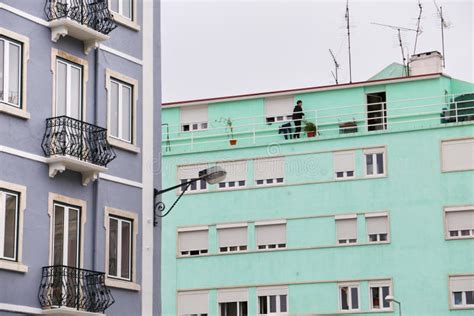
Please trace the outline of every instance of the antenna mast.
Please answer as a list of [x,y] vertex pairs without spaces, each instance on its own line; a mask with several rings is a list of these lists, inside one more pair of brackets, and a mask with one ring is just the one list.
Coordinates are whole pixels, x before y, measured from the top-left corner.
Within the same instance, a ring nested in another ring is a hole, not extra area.
[[349,73],[350,83],[352,83],[351,61],[351,51],[350,32],[350,25],[349,8],[348,1],[350,0],[347,0],[346,3],[346,12],[345,16],[346,22],[347,31],[348,41],[348,50],[349,68]]
[[332,74],[335,80],[337,86],[338,82],[338,69],[340,66],[336,59],[334,54],[332,50],[330,48],[329,51],[333,59],[333,61],[335,65],[335,74],[331,71]]
[[414,48],[413,54],[415,55],[416,53],[416,49],[418,37],[421,33],[422,31],[420,26],[422,13],[423,9],[421,4],[419,0],[418,0],[419,14],[417,21],[416,35],[415,39]]
[[448,28],[448,24],[444,18],[443,14],[442,7],[437,5],[436,0],[433,0],[437,10],[439,18],[440,18],[441,35],[442,45],[442,54],[443,68],[445,68],[445,53],[444,34],[444,28]]

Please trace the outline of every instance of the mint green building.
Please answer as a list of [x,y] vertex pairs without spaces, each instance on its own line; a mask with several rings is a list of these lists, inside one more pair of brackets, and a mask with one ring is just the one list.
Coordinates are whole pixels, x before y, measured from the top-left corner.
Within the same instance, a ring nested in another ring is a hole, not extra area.
[[[162,297],[163,315],[335,315],[347,313],[361,315],[399,315],[399,304],[390,301],[390,296],[402,304],[403,315],[450,315],[461,316],[474,314],[474,85],[442,74],[439,53],[433,52],[411,57],[410,76],[390,76],[400,73],[393,64],[368,81],[337,85],[163,104],[163,187],[169,187],[198,177],[198,171],[218,165],[227,171],[225,181],[212,186],[202,180],[192,185],[170,214],[163,219],[162,243]],[[302,100],[304,114],[303,128],[311,129],[310,121],[317,127],[314,137],[303,130],[299,139],[292,139],[294,126],[287,128],[296,100]],[[163,202],[169,207],[181,193],[177,190],[163,195]]]

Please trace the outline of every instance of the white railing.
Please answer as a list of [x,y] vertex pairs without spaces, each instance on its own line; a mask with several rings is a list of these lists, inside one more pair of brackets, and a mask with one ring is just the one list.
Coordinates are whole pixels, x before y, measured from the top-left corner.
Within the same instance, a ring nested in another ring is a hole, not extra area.
[[[461,101],[452,101],[458,96],[471,93],[447,95],[373,103],[370,105],[380,105],[380,109],[367,111],[367,104],[350,105],[335,107],[323,107],[313,110],[304,111],[305,115],[304,121],[309,121],[315,123],[317,127],[317,139],[385,131],[394,131],[433,127],[449,123],[474,122],[474,93],[472,99]],[[166,125],[163,131],[163,147],[164,152],[175,149],[184,150],[194,150],[197,145],[205,149],[213,149],[208,145],[227,144],[230,134],[241,143],[249,145],[272,141],[279,142],[285,141],[284,135],[280,134],[281,125],[289,121],[266,123],[266,116],[232,117],[232,134],[229,128],[221,123],[209,122],[207,130],[182,132],[180,124]],[[304,122],[301,127],[304,131]],[[214,126],[218,124],[223,126]]]

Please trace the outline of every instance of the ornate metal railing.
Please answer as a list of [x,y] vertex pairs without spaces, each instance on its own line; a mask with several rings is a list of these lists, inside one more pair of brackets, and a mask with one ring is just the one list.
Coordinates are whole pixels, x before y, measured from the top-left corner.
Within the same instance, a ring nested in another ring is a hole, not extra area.
[[103,34],[108,34],[117,27],[112,15],[108,8],[108,0],[46,0],[44,11],[48,21],[64,18],[68,18],[87,26]]
[[41,307],[46,308],[53,308],[68,307],[89,312],[103,312],[115,302],[110,290],[105,286],[105,273],[59,265],[57,266],[51,266],[43,267],[42,272],[42,277],[38,295]]
[[116,154],[107,141],[107,130],[103,128],[78,120],[65,116],[50,118],[46,120],[46,128],[42,143],[42,148],[46,157],[57,155],[70,156],[87,162],[106,167],[109,162],[116,158]]

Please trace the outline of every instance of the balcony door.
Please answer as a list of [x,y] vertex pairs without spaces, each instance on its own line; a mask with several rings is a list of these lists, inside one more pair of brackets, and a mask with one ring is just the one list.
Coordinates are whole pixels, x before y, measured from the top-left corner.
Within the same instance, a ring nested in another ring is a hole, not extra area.
[[64,115],[78,120],[82,120],[83,107],[82,92],[83,75],[82,66],[65,60],[58,58],[56,62],[56,103],[54,116],[62,116]]

